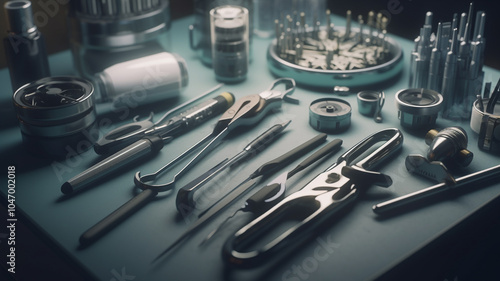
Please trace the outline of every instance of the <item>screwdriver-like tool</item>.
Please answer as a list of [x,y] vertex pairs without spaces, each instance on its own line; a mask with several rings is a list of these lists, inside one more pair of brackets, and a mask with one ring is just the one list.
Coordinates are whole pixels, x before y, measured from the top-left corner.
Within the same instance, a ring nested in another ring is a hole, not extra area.
[[[155,197],[159,191],[152,189],[146,189],[127,202],[105,218],[83,233],[80,237],[80,245],[87,246],[95,241],[131,214],[140,208]],[[257,151],[262,149],[276,139],[277,136],[286,128],[289,123],[287,123],[274,125],[256,138],[250,144],[246,146],[245,150],[248,154],[243,155],[248,156]],[[225,164],[232,161],[225,160],[208,171],[207,173],[211,175],[216,173]],[[245,157],[242,157],[238,160],[245,159]],[[196,178],[199,182],[200,177]]]
[[[284,198],[286,189],[286,181],[293,176],[324,156],[337,150],[342,145],[342,140],[338,139],[335,139],[304,160],[293,169],[285,172],[281,174],[246,200],[244,205],[227,218],[200,243],[200,246],[206,242],[218,232],[227,221],[236,215],[239,211],[246,212],[251,212],[258,216],[269,209],[282,199]],[[221,205],[226,205],[226,202],[221,201]],[[230,197],[228,201],[234,199],[234,197]]]
[[[259,168],[252,175],[249,180],[245,181],[246,183],[251,182],[256,183],[252,180],[257,178],[260,179],[265,175],[268,175],[271,171],[273,172],[282,167],[313,148],[326,139],[326,134],[321,134],[308,141],[279,157],[266,163]],[[224,208],[215,208],[215,205],[205,214],[201,217],[193,224],[176,240],[167,248],[161,253],[152,261],[153,263],[163,256],[180,243],[189,236],[196,230],[206,223],[209,219],[213,218],[215,214],[222,210]]]

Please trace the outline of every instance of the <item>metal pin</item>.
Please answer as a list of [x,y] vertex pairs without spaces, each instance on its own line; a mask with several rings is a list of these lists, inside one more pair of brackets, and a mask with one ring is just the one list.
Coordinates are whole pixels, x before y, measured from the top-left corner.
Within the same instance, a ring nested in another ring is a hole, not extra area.
[[351,28],[351,18],[352,14],[350,10],[347,10],[346,15],[346,24],[345,29],[344,40],[348,40],[350,36]]
[[363,42],[363,29],[364,23],[362,15],[358,15],[359,30],[358,37],[358,42],[361,43]]
[[469,186],[476,186],[480,183],[493,183],[496,178],[500,175],[500,165],[499,165],[477,172],[456,179],[456,183],[454,184],[441,183],[391,200],[374,205],[372,209],[376,214],[382,214],[392,212],[401,207],[418,202],[448,190]]

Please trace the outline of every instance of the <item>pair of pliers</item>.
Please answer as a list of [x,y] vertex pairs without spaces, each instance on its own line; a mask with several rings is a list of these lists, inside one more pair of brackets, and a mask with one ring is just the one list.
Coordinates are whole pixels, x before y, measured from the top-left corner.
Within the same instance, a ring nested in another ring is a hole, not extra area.
[[[283,250],[292,243],[299,244],[316,230],[319,225],[327,220],[340,210],[354,202],[361,190],[373,184],[385,187],[392,185],[392,181],[389,176],[376,172],[371,171],[401,149],[403,141],[403,134],[396,128],[383,130],[371,135],[360,142],[341,155],[335,163],[313,179],[300,190],[286,197],[276,205],[240,229],[227,240],[223,248],[223,259],[233,265],[248,267],[260,264],[277,252]],[[262,238],[284,220],[298,220],[298,223],[285,231],[259,249],[249,250],[245,248]],[[372,151],[373,145],[385,141],[382,145]],[[366,154],[373,151],[357,162],[353,163],[359,157]]]
[[[153,189],[159,192],[172,189],[175,183],[176,178],[181,175],[201,159],[214,148],[233,130],[238,127],[243,126],[254,125],[265,117],[268,112],[281,106],[283,100],[295,103],[299,101],[288,96],[293,93],[295,86],[295,81],[290,78],[281,78],[274,81],[268,89],[259,94],[249,95],[237,100],[232,106],[223,113],[212,132],[173,160],[158,170],[154,173],[142,176],[137,172],[134,179],[136,186],[142,189]],[[153,184],[157,176],[173,166],[179,161],[196,149],[203,145],[206,141],[210,141],[207,145],[184,166],[173,178],[170,182],[163,184]],[[277,89],[280,85],[285,85],[285,90]]]

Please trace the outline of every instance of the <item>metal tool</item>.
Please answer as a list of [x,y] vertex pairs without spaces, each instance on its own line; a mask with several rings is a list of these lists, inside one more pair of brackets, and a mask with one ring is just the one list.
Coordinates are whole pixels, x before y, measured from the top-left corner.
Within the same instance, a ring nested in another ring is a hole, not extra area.
[[314,101],[310,104],[309,111],[309,124],[316,130],[327,133],[339,133],[348,129],[350,125],[352,108],[348,102],[344,100],[335,98],[322,98]]
[[[373,184],[384,186],[389,186],[392,182],[390,177],[377,172],[368,171],[376,168],[402,148],[403,134],[397,129],[385,129],[369,136],[341,155],[335,163],[313,179],[300,190],[286,197],[269,210],[240,229],[227,240],[223,248],[223,257],[225,261],[236,266],[247,267],[254,266],[265,261],[272,255],[285,249],[293,249],[291,243],[296,245],[312,234],[322,223],[327,221],[336,213],[355,201],[361,191]],[[271,231],[285,220],[299,221],[290,228],[273,237],[271,241],[262,241],[263,236]],[[256,250],[245,247],[251,243],[256,243],[265,245]]]
[[484,63],[484,49],[485,45],[484,30],[486,15],[483,11],[477,12],[474,26],[474,30],[472,34],[473,16],[473,4],[470,3],[468,13],[462,13],[459,20],[456,13],[452,22],[439,22],[437,26],[437,33],[433,37],[432,30],[432,22],[433,16],[432,12],[427,12],[424,24],[420,31],[420,36],[415,39],[415,46],[411,54],[409,88],[425,88],[441,93],[445,99],[442,109],[442,117],[450,119],[469,119],[472,105],[477,94],[480,94],[484,77],[483,67]]
[[[146,136],[158,134],[169,135],[173,135],[175,131],[182,127],[179,123],[185,121],[186,116],[192,116],[193,112],[199,111],[207,106],[215,106],[215,109],[218,109],[217,104],[213,104],[214,100],[210,100],[202,104],[196,106],[175,116],[171,116],[180,110],[209,95],[223,86],[225,84],[219,84],[202,94],[179,105],[169,110],[159,119],[153,123],[153,114],[152,112],[147,120],[138,121],[138,116],[134,117],[134,122],[119,127],[107,133],[94,144],[94,149],[97,154],[103,155],[115,152],[125,147]],[[234,96],[228,92],[221,95],[226,98],[228,107],[234,103]],[[214,114],[213,110],[200,111],[211,116]],[[196,118],[188,123],[194,122],[199,116],[195,115]]]
[[476,186],[480,184],[486,184],[491,183],[500,176],[500,165],[499,165],[493,167],[477,172],[456,179],[455,185],[448,182],[440,183],[432,186],[406,195],[377,204],[373,206],[373,212],[381,215],[390,213],[394,213],[398,210],[406,206],[412,205],[439,194],[459,188],[470,186]]
[[[240,126],[245,126],[252,125],[261,120],[268,112],[281,106],[283,100],[297,103],[298,101],[288,96],[292,94],[295,88],[295,80],[288,78],[281,78],[274,81],[271,85],[269,89],[261,93],[244,97],[236,101],[234,105],[227,110],[221,117],[217,123],[212,133],[206,136],[160,169],[153,173],[141,176],[140,172],[136,173],[134,179],[136,185],[142,189],[154,188],[160,191],[168,190],[174,187],[176,179],[189,169],[193,165],[194,165],[224,139],[224,137],[234,129]],[[178,172],[174,175],[172,180],[163,184],[153,184],[157,177],[165,171],[171,168],[179,161],[201,146],[210,139],[210,142],[197,154]],[[276,89],[282,84],[285,86],[285,90],[281,91]]]
[[220,173],[227,168],[246,160],[255,155],[266,147],[275,140],[278,135],[290,124],[291,120],[285,123],[275,125],[259,136],[251,142],[239,153],[229,159],[218,165],[219,167],[215,169],[211,169],[179,189],[176,199],[176,206],[178,211],[182,214],[184,214],[196,208],[196,203],[194,200],[194,193]]
[[418,129],[427,128],[434,126],[438,117],[438,113],[442,107],[443,101],[443,96],[435,91],[422,88],[417,89],[405,89],[401,90],[396,93],[396,105],[398,109],[398,117],[400,120],[400,124],[404,127],[412,129]]
[[[81,235],[80,240],[80,244],[86,246],[97,240],[100,237],[110,230],[116,225],[148,202],[157,195],[159,191],[155,189],[145,189],[129,201]],[[233,164],[246,158],[257,151],[262,149],[276,138],[277,135],[285,129],[288,123],[275,125],[262,134],[249,144],[245,148],[244,152],[239,154],[238,157],[234,157],[228,161],[227,159],[223,161],[195,180],[198,183],[205,183],[207,178],[211,178],[224,168],[229,166],[225,164]]]
[[[286,181],[296,174],[304,169],[324,156],[338,150],[342,144],[342,140],[338,139],[335,139],[304,160],[294,168],[281,174],[259,190],[246,200],[244,205],[235,211],[232,215],[228,216],[225,220],[206,237],[200,244],[201,245],[213,237],[222,227],[227,221],[236,215],[239,211],[246,212],[251,212],[256,216],[260,215],[269,209],[282,199],[285,197],[286,185]],[[239,196],[236,192],[234,195]],[[221,203],[225,206],[225,202]],[[234,197],[229,198],[234,200]]]
[[221,113],[233,104],[234,98],[231,93],[224,93],[216,97],[200,104],[180,114],[169,119],[166,124],[160,125],[154,125],[148,120],[139,122],[138,125],[130,124],[120,128],[108,135],[100,150],[113,150],[116,146],[120,147],[131,142],[131,144],[127,146],[92,166],[64,183],[61,187],[62,193],[67,194],[73,193],[86,187],[108,175],[112,172],[140,159],[157,153],[163,148],[165,143],[171,141],[175,135],[181,132],[194,127],[214,116]]
[[205,213],[200,216],[198,220],[187,229],[184,233],[159,255],[152,261],[154,262],[167,253],[186,238],[194,231],[203,225],[223,209],[231,202],[237,198],[247,190],[252,187],[264,177],[273,173],[295,159],[301,156],[326,139],[326,135],[322,134],[317,136],[279,157],[264,164],[251,174],[250,177],[239,185],[225,197]]
[[96,114],[93,100],[94,88],[90,81],[74,77],[46,77],[25,85],[15,91],[12,99],[18,117],[24,145],[32,153],[46,157],[57,158],[65,157],[70,153],[81,153],[90,148],[96,140],[93,133],[96,123]]

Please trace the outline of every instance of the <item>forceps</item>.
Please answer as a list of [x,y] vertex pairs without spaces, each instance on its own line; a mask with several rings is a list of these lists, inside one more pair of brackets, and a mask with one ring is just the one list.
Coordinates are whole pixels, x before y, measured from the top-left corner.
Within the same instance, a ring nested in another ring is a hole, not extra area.
[[[361,191],[373,184],[385,187],[392,185],[392,179],[388,176],[371,170],[376,168],[395,153],[399,151],[403,142],[403,135],[397,128],[383,130],[369,136],[341,155],[335,163],[313,179],[300,190],[285,198],[276,205],[246,225],[229,237],[223,248],[223,259],[231,264],[244,267],[255,266],[263,262],[272,255],[293,243],[297,245],[314,232],[318,226],[327,221],[336,213],[355,201]],[[288,229],[257,250],[250,250],[250,244],[254,244],[284,220],[297,220],[297,224]],[[373,151],[375,144],[385,142]]]
[[[135,185],[142,189],[154,189],[159,192],[173,189],[176,179],[180,176],[195,164],[222,141],[228,133],[238,127],[252,125],[260,121],[268,112],[281,106],[283,100],[295,103],[299,101],[288,96],[293,93],[295,86],[295,81],[290,78],[281,78],[274,81],[268,89],[259,94],[246,96],[236,101],[219,119],[212,133],[206,136],[160,169],[153,173],[141,176],[140,172],[136,173],[134,179]],[[182,159],[207,142],[211,141],[197,154],[178,172],[173,177],[171,181],[163,184],[155,184],[153,183],[160,174],[169,169]],[[281,84],[285,84],[285,91],[275,89]]]

